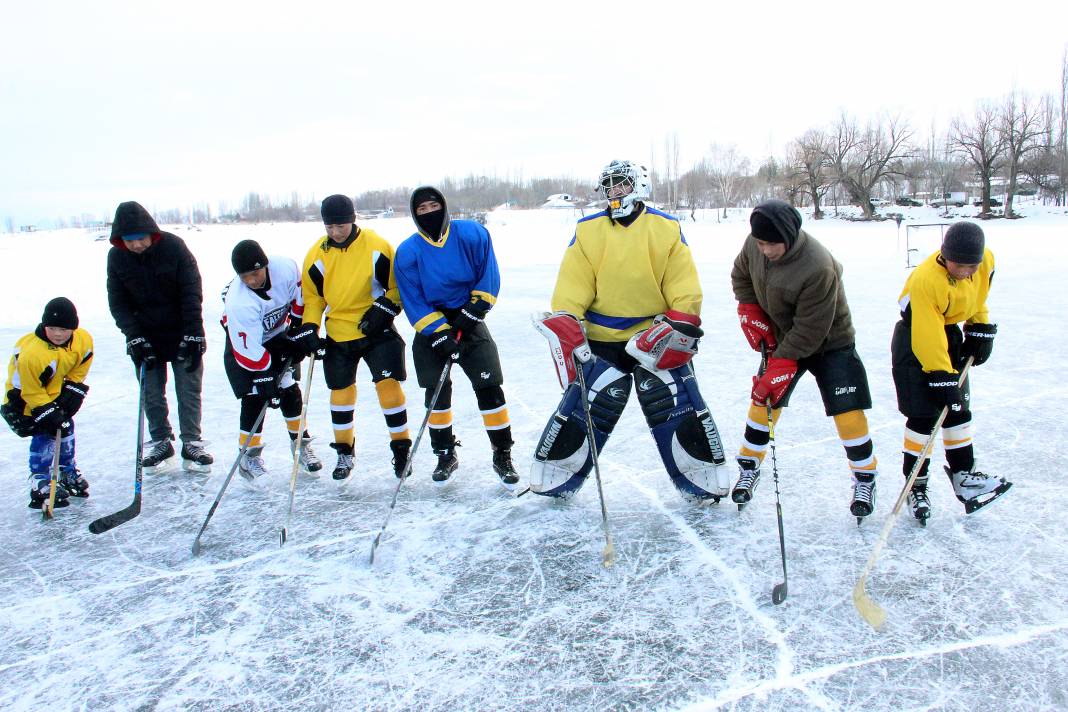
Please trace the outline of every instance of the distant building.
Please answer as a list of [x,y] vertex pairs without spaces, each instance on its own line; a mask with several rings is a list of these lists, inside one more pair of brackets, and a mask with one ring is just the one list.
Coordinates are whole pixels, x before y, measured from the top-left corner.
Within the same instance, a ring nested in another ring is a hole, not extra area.
[[579,200],[570,194],[563,193],[561,194],[553,194],[548,197],[541,207],[546,208],[575,208]]
[[19,228],[19,232],[36,232],[37,230],[36,225],[24,225]]

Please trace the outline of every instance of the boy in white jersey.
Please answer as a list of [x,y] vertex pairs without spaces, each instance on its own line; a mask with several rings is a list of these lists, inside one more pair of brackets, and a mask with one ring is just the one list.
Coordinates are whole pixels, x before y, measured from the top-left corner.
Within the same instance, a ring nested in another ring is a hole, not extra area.
[[260,245],[251,239],[236,244],[232,254],[232,263],[237,276],[224,291],[223,325],[227,333],[224,366],[234,393],[241,401],[239,447],[249,443],[239,465],[240,474],[251,480],[266,474],[262,456],[261,424],[254,429],[255,421],[264,406],[280,408],[285,418],[291,443],[301,442],[300,463],[307,472],[319,471],[323,466],[310,447],[311,435],[299,432],[302,396],[297,382],[301,352],[287,335],[290,330],[300,325],[303,308],[299,268],[292,259],[278,256],[268,259]]

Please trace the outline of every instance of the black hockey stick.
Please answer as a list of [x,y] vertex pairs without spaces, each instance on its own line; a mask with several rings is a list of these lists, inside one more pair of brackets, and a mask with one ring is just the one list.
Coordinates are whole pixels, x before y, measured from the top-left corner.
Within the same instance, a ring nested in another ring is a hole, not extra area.
[[[773,480],[775,488],[778,532],[779,538],[781,558],[784,580],[774,586],[772,593],[772,600],[775,605],[779,605],[786,599],[788,591],[788,583],[784,531],[777,465],[774,427],[773,408],[769,401],[766,407],[767,419],[769,431],[769,445],[771,453],[772,462]],[[762,362],[760,370],[762,375],[766,370],[768,357],[766,344],[762,342],[761,347]]]
[[206,517],[195,538],[191,548],[193,557],[200,554],[200,540],[222,499],[227,488],[241,461],[249,447],[254,435],[258,432],[267,412],[270,401],[266,401],[251,428],[245,442],[241,447],[219,491],[208,512]]
[[448,379],[452,364],[459,357],[455,355],[448,360],[442,370],[416,438],[410,451],[402,474],[394,490],[392,498],[387,511],[386,517],[380,530],[373,540],[370,553],[369,564],[374,565],[376,551],[394,510],[401,487],[410,474],[415,455],[428,424],[430,418],[445,383]]
[[90,533],[100,534],[129,521],[138,516],[141,510],[143,467],[142,463],[143,449],[145,397],[145,367],[143,361],[139,368],[139,403],[134,488],[134,498],[131,504],[125,508],[114,513],[97,519],[89,524]]
[[588,438],[599,496],[603,528],[606,542],[602,554],[602,563],[605,568],[611,567],[615,559],[614,546],[610,530],[599,465],[597,445],[595,439],[595,433],[588,398],[586,384],[581,362],[573,356],[579,385],[581,390],[580,398],[582,403],[588,434]]

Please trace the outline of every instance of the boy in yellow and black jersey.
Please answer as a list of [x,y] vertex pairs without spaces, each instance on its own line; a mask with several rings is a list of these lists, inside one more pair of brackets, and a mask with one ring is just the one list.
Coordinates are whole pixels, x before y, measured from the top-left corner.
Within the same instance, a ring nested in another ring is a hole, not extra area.
[[[946,470],[957,496],[969,514],[993,501],[1011,487],[1011,482],[976,471],[971,432],[970,388],[967,382],[958,387],[960,370],[970,356],[977,367],[990,357],[997,328],[990,320],[986,303],[994,273],[994,256],[985,246],[985,236],[979,225],[961,220],[946,231],[940,251],[931,255],[911,273],[898,300],[902,317],[895,327],[892,343],[893,374],[900,412],[906,417],[903,472],[908,478],[943,408],[948,408],[942,432],[947,464]],[[925,460],[907,498],[912,514],[923,525],[931,514],[927,492],[929,459]]]
[[21,437],[31,437],[29,459],[31,486],[29,507],[40,508],[49,495],[51,467],[56,447],[59,447],[60,480],[56,488],[54,507],[67,506],[69,496],[88,497],[89,484],[76,467],[73,417],[80,408],[89,387],[84,382],[93,358],[93,343],[90,333],[79,327],[77,311],[69,299],[58,297],[47,303],[39,327],[18,340],[9,364],[5,393],[0,412],[15,433]]

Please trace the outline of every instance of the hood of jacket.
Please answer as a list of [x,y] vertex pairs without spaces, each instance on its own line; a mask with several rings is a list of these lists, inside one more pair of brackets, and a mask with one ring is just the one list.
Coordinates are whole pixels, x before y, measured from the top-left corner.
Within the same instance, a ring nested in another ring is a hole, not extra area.
[[788,253],[798,241],[802,222],[802,217],[798,210],[784,201],[776,199],[770,199],[759,204],[753,209],[754,213],[759,214],[768,219],[782,238]]
[[[425,237],[436,242],[440,240],[447,232],[449,225],[449,213],[447,203],[442,193],[437,189],[431,186],[420,186],[414,190],[410,199],[410,212],[419,232]],[[435,200],[442,205],[443,216],[440,227],[435,235],[433,226],[421,216],[416,215],[416,206],[428,200]]]
[[160,229],[157,224],[145,208],[135,201],[128,201],[120,204],[116,210],[109,241],[113,245],[126,249],[122,238],[127,235],[140,234],[149,234],[154,236],[153,243],[158,242]]

